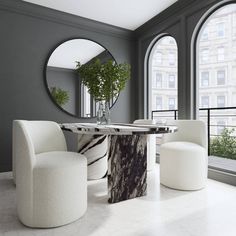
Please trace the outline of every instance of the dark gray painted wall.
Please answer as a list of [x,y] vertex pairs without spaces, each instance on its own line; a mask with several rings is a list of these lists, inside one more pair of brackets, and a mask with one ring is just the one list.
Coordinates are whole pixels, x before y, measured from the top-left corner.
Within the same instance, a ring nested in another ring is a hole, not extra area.
[[[57,122],[74,122],[95,121],[94,119],[86,120],[78,119],[68,115],[59,109],[51,100],[46,90],[44,80],[44,67],[47,59],[51,51],[61,42],[73,38],[86,38],[91,39],[99,43],[109,50],[118,63],[125,62],[132,63],[133,42],[130,31],[67,14],[55,11],[17,0],[1,0],[0,5],[0,109],[1,113],[0,118],[0,171],[6,171],[11,170],[11,159],[12,137],[11,133],[12,125],[12,120],[16,119],[43,120],[53,120]],[[111,111],[111,119],[115,122],[130,122],[134,116],[131,112],[131,96],[132,78],[127,87],[121,94],[117,102]],[[74,135],[68,133],[69,141],[69,149],[75,148],[75,142]]]
[[[162,34],[168,34],[172,36],[176,39],[178,47],[178,102],[179,118],[182,119],[195,118],[195,109],[193,105],[195,104],[195,95],[194,90],[195,82],[194,84],[195,77],[191,75],[191,43],[194,30],[202,17],[210,8],[216,4],[223,4],[224,1],[218,0],[179,0],[179,1],[137,29],[135,33],[137,40],[137,56],[138,60],[136,60],[137,65],[137,69],[135,78],[137,78],[137,88],[138,93],[134,95],[134,99],[138,101],[138,106],[136,112],[140,118],[145,117],[147,114],[144,107],[148,104],[144,103],[146,98],[144,91],[144,85],[147,78],[146,74],[144,70],[145,66],[145,56],[151,42],[156,39]],[[231,3],[236,1],[227,1]]]
[[77,81],[78,79],[74,70],[68,69],[51,67],[47,67],[46,76],[46,81],[48,85],[48,88],[51,90],[52,87],[54,87],[62,89],[65,91],[67,91],[69,96],[69,100],[66,104],[62,106],[65,110],[72,114],[76,115],[76,108],[78,105],[77,94],[76,96],[78,85]]

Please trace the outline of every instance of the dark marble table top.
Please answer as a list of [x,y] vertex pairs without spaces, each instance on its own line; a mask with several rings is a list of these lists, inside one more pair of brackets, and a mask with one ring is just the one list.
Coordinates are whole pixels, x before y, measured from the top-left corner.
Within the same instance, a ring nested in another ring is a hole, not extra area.
[[61,128],[65,130],[80,134],[95,134],[116,135],[123,135],[144,134],[155,134],[172,133],[177,131],[177,127],[176,126],[156,125],[154,124],[150,125],[132,124],[118,123],[120,124],[99,125],[95,123],[62,123],[64,124],[60,124]]

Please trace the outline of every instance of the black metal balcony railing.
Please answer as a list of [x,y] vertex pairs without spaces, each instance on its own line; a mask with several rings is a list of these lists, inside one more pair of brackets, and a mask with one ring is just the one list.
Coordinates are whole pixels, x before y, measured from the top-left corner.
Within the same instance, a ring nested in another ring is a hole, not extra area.
[[[199,111],[199,119],[204,121],[207,125],[208,143],[208,155],[210,155],[210,143],[211,137],[220,136],[221,136],[221,131],[225,128],[236,128],[236,107],[221,107],[219,108],[200,108]],[[178,117],[178,112],[177,108],[172,110],[153,110],[152,113],[152,119],[161,120],[167,120],[171,119],[176,120]],[[232,136],[235,137],[236,139],[236,136]]]

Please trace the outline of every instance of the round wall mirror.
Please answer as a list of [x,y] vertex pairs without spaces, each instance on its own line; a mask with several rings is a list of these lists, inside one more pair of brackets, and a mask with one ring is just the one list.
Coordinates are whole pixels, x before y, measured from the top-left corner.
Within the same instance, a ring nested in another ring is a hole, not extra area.
[[[75,71],[77,62],[80,62],[82,64],[86,64],[98,58],[101,62],[105,62],[109,60],[115,60],[109,52],[109,51],[99,44],[93,41],[86,39],[73,39],[62,43],[57,47],[53,51],[50,56],[47,62],[45,72],[46,76],[46,85],[50,96],[56,105],[64,111],[69,114],[77,117],[84,118],[88,118],[95,117],[97,112],[98,106],[92,97],[88,92],[87,88],[82,84],[80,79],[78,75]],[[118,97],[111,99],[110,104],[110,108],[113,106],[117,98]]]

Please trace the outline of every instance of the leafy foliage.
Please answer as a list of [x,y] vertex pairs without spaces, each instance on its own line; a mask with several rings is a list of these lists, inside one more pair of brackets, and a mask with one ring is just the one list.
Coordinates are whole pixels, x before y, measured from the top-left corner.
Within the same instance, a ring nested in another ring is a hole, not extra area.
[[231,135],[234,133],[235,129],[230,129],[224,128],[224,130],[222,132],[221,136],[216,137],[211,139],[210,144],[210,154],[213,155],[227,158],[232,159],[236,159],[236,137]]
[[54,87],[52,87],[51,90],[51,94],[54,99],[58,105],[62,106],[66,104],[69,100],[69,96],[68,92],[60,88]]
[[88,89],[88,91],[93,97],[97,101],[103,101],[101,100],[109,101],[112,97],[116,97],[119,95],[120,91],[124,89],[126,83],[130,78],[130,65],[126,63],[120,64],[115,63],[113,60],[109,60],[105,63],[101,63],[101,62],[98,58],[90,63],[82,65],[78,61],[76,67],[76,71],[80,77],[82,82]]

